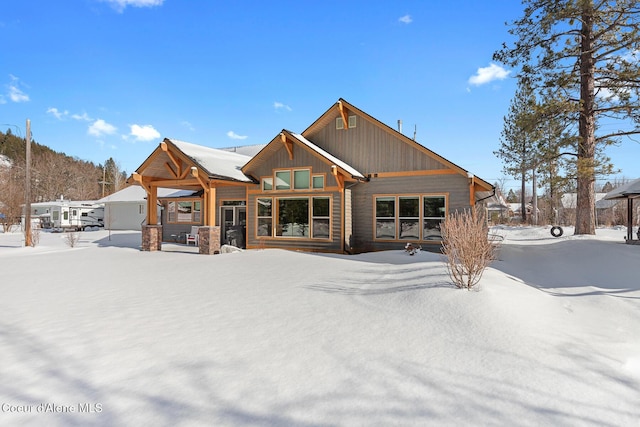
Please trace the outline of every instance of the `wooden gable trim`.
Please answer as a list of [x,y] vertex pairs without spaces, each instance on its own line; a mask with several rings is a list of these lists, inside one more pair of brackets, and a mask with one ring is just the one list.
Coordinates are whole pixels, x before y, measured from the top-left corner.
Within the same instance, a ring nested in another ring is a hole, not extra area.
[[289,155],[289,160],[293,160],[294,159],[293,150],[293,143],[289,137],[288,139],[284,132],[280,132],[280,139],[281,141],[284,145]]
[[[341,98],[307,128],[301,134],[305,136],[313,131],[316,127],[321,125],[326,117],[331,114],[335,114],[336,110],[345,121],[345,128],[348,127],[348,121],[343,115],[343,111],[350,111],[385,131],[395,137],[412,146],[436,161],[455,171],[457,173],[466,177],[468,173],[466,170],[425,147],[419,143],[394,129]],[[476,176],[476,184],[481,187],[484,191],[491,191],[494,186]]]
[[337,103],[338,105],[338,109],[343,122],[343,130],[347,130],[348,128],[348,111],[341,100],[340,99]]

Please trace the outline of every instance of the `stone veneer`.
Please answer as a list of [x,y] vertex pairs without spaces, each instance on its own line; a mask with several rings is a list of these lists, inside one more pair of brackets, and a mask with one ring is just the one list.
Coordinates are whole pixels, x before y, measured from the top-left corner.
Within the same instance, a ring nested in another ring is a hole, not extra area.
[[162,243],[162,225],[142,225],[142,244],[141,251],[161,251]]
[[202,226],[198,228],[199,242],[199,253],[211,255],[220,253],[220,226]]

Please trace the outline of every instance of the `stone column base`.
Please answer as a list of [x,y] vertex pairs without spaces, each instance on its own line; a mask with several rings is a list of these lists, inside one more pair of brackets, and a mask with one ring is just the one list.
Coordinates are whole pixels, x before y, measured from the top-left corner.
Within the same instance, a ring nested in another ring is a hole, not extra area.
[[211,255],[220,253],[220,226],[202,226],[198,228],[199,242],[199,253],[204,254]]
[[162,225],[142,225],[142,242],[141,251],[161,251],[162,243]]

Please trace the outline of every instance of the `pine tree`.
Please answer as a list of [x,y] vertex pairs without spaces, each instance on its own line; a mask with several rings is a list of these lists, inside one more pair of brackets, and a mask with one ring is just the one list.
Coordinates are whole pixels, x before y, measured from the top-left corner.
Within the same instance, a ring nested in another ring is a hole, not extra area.
[[[595,177],[599,166],[603,172],[611,172],[611,165],[599,163],[597,159],[598,150],[607,145],[620,141],[621,137],[640,133],[640,112],[638,105],[640,90],[640,70],[638,63],[640,48],[640,4],[635,0],[523,0],[525,8],[523,17],[513,22],[509,33],[517,38],[513,46],[506,45],[494,54],[494,59],[510,66],[521,66],[520,74],[531,81],[534,88],[550,88],[556,93],[553,102],[542,101],[544,109],[572,117],[577,128],[576,148],[577,159],[576,164],[577,202],[575,234],[595,234]],[[605,133],[598,124],[605,119],[618,121],[620,129]]]

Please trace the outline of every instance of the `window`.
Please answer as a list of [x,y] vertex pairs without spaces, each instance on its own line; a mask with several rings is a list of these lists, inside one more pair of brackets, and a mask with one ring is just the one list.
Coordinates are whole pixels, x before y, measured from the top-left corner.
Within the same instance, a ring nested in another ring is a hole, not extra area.
[[375,198],[375,239],[400,240],[441,240],[440,223],[445,220],[446,212],[446,196],[379,196]]
[[442,236],[440,226],[441,222],[444,221],[446,214],[445,196],[423,196],[423,203],[424,204],[423,211],[423,240],[441,240]]
[[201,214],[202,208],[201,201],[197,200],[192,200],[188,201],[169,201],[167,204],[167,223],[200,223],[202,218]]
[[276,189],[277,190],[287,190],[291,188],[291,173],[288,169],[287,171],[276,171],[275,175]]
[[398,201],[399,207],[399,239],[420,240],[419,212],[419,197],[399,197]]
[[273,178],[263,178],[262,181],[262,190],[265,191],[269,191],[273,189]]
[[317,238],[330,239],[330,201],[328,197],[313,197],[313,210],[312,215],[313,233],[312,237]]
[[337,117],[339,118],[336,118],[336,129],[344,129],[344,123],[342,118],[341,117]]
[[355,128],[356,126],[356,116],[354,115],[348,117],[348,128]]
[[299,237],[309,237],[309,198],[282,198],[278,200],[278,218],[276,232],[276,236]]
[[307,169],[303,169],[301,170],[294,170],[294,189],[309,189],[310,185],[310,171]]
[[322,175],[314,175],[312,179],[313,181],[312,186],[313,184],[313,189],[324,189],[324,176]]
[[272,198],[257,198],[257,236],[272,236]]
[[375,237],[379,239],[395,239],[396,224],[395,213],[395,197],[377,197],[375,210],[376,212],[376,226]]

